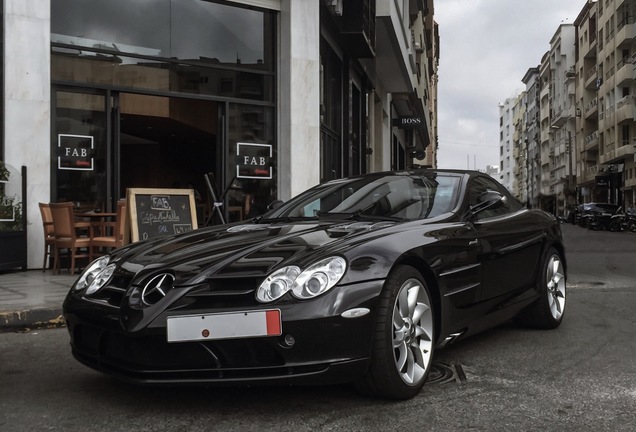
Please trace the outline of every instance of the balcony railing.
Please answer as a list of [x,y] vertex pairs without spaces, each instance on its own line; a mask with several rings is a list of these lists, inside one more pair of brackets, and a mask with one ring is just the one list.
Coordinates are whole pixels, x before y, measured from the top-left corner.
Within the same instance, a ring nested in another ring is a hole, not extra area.
[[585,75],[585,79],[586,83],[590,78],[594,77],[595,79],[597,74],[597,69],[598,69],[597,65],[594,65]]
[[626,83],[634,79],[634,71],[633,56],[626,56],[621,59],[617,65],[616,82],[617,86],[621,86]]
[[630,95],[624,97],[617,102],[616,107],[616,119],[617,123],[621,123],[625,121],[633,121],[636,117],[636,98]]
[[592,114],[598,110],[598,98],[594,98],[594,99],[589,102],[589,103],[585,105],[585,113],[586,117],[588,117]]
[[598,131],[596,131],[586,137],[584,141],[585,145],[585,150],[589,150],[589,149],[594,147],[594,146],[598,145],[599,139],[599,135],[600,135]]

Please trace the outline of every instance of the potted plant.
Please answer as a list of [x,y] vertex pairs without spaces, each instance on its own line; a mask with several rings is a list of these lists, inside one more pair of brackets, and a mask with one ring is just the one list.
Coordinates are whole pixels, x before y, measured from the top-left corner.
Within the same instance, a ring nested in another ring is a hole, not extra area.
[[8,169],[3,161],[0,161],[0,182],[4,183],[8,182],[10,175],[10,173]]
[[8,196],[1,192],[0,193],[0,232],[15,231],[22,231],[22,202],[15,196]]

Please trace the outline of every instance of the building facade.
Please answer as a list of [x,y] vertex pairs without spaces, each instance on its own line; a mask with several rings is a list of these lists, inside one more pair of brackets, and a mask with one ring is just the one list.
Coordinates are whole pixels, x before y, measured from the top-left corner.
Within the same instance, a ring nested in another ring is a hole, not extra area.
[[516,98],[507,98],[504,102],[499,105],[500,139],[500,181],[511,193],[514,189],[516,160],[514,156],[513,138],[514,130],[513,116],[514,114]]
[[[561,23],[550,42],[550,50],[543,56],[538,72],[539,123],[537,132],[530,112],[535,109],[532,97],[527,96],[526,108],[529,120],[525,126],[528,140],[527,154],[531,154],[532,137],[538,136],[537,179],[532,180],[532,174],[518,170],[514,173],[517,182],[526,182],[530,191],[535,180],[539,191],[537,202],[539,207],[559,215],[565,215],[569,209],[577,203],[596,202],[619,204],[626,208],[636,203],[636,61],[636,0],[601,0],[586,2],[573,24]],[[522,81],[527,84],[526,93],[531,91],[529,85],[534,78],[526,74]],[[523,191],[512,189],[518,197],[523,198]],[[523,143],[518,143],[519,151],[523,151]],[[501,162],[503,168],[506,162],[503,154]],[[536,166],[530,160],[528,167]],[[528,198],[533,202],[533,192]]]
[[125,1],[121,0],[3,0],[3,136],[0,159],[15,167],[27,166],[29,267],[39,267],[44,244],[37,202],[73,201],[82,209],[112,210],[130,187],[195,188],[201,196],[201,213],[211,206],[203,176],[211,173],[227,220],[234,221],[250,217],[276,198],[285,200],[322,181],[366,172],[435,164],[436,133],[437,27],[433,19],[433,1],[267,0],[214,1],[190,0]]
[[636,175],[634,136],[636,116],[634,97],[634,62],[636,51],[636,25],[633,17],[636,12],[636,1],[604,0],[585,4],[574,23],[576,34],[575,48],[577,52],[574,73],[576,84],[576,105],[568,120],[574,121],[575,131],[568,135],[566,142],[573,153],[571,157],[576,177],[576,188],[572,197],[577,203],[592,202],[604,202],[629,206],[635,203]]
[[535,67],[528,70],[522,81],[526,85],[525,96],[526,115],[523,133],[526,150],[524,175],[526,187],[527,205],[530,209],[539,207],[540,187],[540,90],[539,67]]
[[556,209],[557,214],[564,214],[568,208],[575,204],[575,180],[573,176],[573,144],[575,137],[575,34],[575,28],[573,24],[565,23],[560,25],[550,42],[549,62],[551,72],[550,91],[550,139],[549,156],[551,160],[550,183],[551,190],[555,197]]

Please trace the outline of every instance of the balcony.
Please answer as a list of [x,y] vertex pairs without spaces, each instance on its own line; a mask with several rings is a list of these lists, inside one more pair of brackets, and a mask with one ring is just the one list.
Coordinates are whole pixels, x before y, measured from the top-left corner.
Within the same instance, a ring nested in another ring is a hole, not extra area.
[[574,106],[571,106],[555,111],[551,126],[562,127],[566,123],[568,119],[573,118],[575,114],[574,111]]
[[620,87],[628,84],[635,79],[634,56],[627,56],[620,60],[617,66],[616,79],[616,85]]
[[587,71],[584,78],[585,78],[585,88],[589,90],[596,90],[597,88],[598,67],[599,66],[595,65]]
[[598,131],[595,131],[595,132],[587,136],[584,141],[584,149],[587,151],[591,150],[598,147],[599,143],[599,137],[600,135]]
[[627,121],[634,121],[636,118],[636,97],[629,95],[631,96],[626,96],[617,102],[616,107],[616,122],[621,123]]
[[344,2],[342,18],[342,27],[340,31],[344,44],[353,56],[359,58],[371,58],[375,56],[375,45],[376,41],[375,32],[375,0],[363,0],[354,2]]
[[627,16],[620,21],[617,26],[616,40],[615,40],[617,48],[623,45],[630,45],[635,38],[636,40],[636,26],[634,23],[634,18],[630,16]]
[[591,59],[596,58],[597,54],[597,50],[596,33],[592,32],[591,37],[590,35],[589,45],[585,46],[584,48],[584,52],[583,57]]
[[585,119],[589,119],[593,116],[598,114],[598,98],[595,98],[587,104],[584,108],[585,115]]
[[582,171],[577,178],[577,183],[578,185],[582,185],[593,182],[595,179],[596,174],[598,171],[598,167],[597,165],[593,165],[582,170]]
[[[375,32],[376,36],[375,55],[376,74],[379,81],[383,83],[385,91],[391,93],[411,93],[416,85],[414,81],[415,71],[412,67],[409,56],[413,49],[410,30],[408,26],[408,16],[405,11],[398,8],[398,3],[392,1],[382,2],[374,2],[376,9]],[[356,3],[354,0],[348,3]]]
[[628,157],[633,160],[636,147],[633,144],[621,143],[625,145],[616,148],[616,142],[611,144],[605,147],[605,152],[599,156],[599,164],[608,164],[617,162],[623,159]]

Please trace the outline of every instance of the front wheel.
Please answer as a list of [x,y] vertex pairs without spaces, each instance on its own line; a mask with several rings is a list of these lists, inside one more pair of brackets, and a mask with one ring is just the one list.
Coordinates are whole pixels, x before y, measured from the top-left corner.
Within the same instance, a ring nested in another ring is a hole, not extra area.
[[560,253],[551,247],[544,259],[544,261],[539,279],[539,298],[525,309],[517,316],[516,321],[521,324],[530,327],[548,329],[552,329],[558,327],[562,321],[565,309],[566,291],[566,278],[564,265]]
[[431,366],[434,349],[434,311],[429,290],[421,274],[410,266],[400,266],[393,270],[387,279],[380,298],[374,343],[370,367],[364,377],[356,383],[358,390],[369,395],[393,399],[408,399],[418,394],[425,382]]

